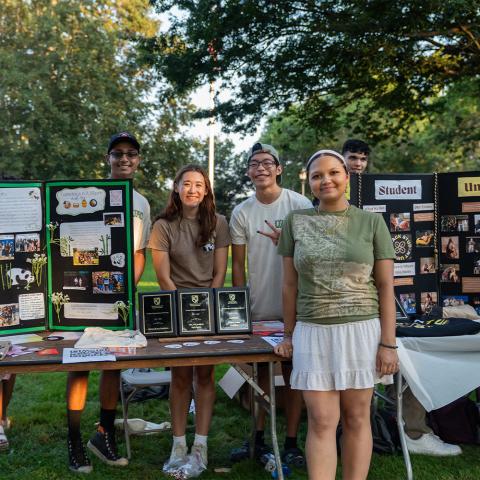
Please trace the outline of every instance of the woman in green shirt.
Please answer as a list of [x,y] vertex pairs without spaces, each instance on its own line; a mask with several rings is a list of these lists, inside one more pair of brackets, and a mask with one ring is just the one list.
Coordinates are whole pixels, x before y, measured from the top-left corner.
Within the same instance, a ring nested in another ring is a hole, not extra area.
[[293,356],[292,388],[302,390],[308,413],[308,431],[306,445],[309,479],[334,479],[337,465],[336,432],[338,421],[342,420],[342,472],[345,479],[367,479],[372,449],[370,418],[370,407],[374,383],[392,383],[392,374],[398,370],[398,359],[395,342],[395,308],[393,288],[393,261],[395,257],[390,235],[381,215],[364,211],[350,205],[345,196],[349,178],[344,159],[339,153],[329,150],[319,150],[309,160],[306,166],[310,188],[320,204],[315,208],[291,212],[284,221],[278,248],[284,264],[283,298],[285,330],[284,341],[274,349],[277,354],[287,357]]

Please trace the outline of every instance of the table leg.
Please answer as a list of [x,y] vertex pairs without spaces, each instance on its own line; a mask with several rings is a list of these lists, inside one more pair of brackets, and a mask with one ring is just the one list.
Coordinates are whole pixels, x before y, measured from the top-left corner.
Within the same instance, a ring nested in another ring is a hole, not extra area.
[[277,478],[280,480],[284,479],[281,459],[279,451],[277,435],[276,428],[276,406],[275,385],[274,362],[269,362],[269,371],[270,393],[269,403],[270,415],[270,419],[271,437],[273,450],[275,457],[277,469]]
[[404,431],[403,420],[403,393],[405,389],[403,385],[403,378],[401,372],[398,372],[396,376],[397,418],[397,424],[401,446],[406,469],[407,473],[407,480],[413,480],[413,474],[411,462],[409,452],[406,443],[406,435]]
[[[251,392],[252,392],[250,399],[251,401],[251,410],[252,414],[251,418],[252,420],[251,433],[251,437],[249,445],[249,450],[250,458],[253,459],[254,455],[256,437],[257,419],[258,415],[259,407],[257,399],[258,393],[256,389],[252,388]],[[252,374],[253,382],[258,386],[258,364],[253,362],[252,370]]]

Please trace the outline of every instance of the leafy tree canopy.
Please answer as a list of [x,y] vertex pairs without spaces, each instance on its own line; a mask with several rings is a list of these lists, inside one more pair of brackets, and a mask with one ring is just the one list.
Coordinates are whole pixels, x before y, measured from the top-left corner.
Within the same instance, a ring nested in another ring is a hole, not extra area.
[[[246,123],[253,128],[260,116],[273,109],[283,110],[291,104],[302,105],[304,118],[317,128],[333,130],[332,121],[338,111],[356,100],[369,100],[355,104],[358,109],[350,114],[363,118],[361,124],[364,132],[378,131],[380,121],[371,115],[371,111],[388,111],[390,116],[380,122],[384,128],[401,128],[411,119],[430,110],[430,99],[464,78],[476,78],[480,72],[480,2],[476,0],[302,0],[174,0],[155,0],[154,4],[161,13],[176,7],[181,13],[172,17],[172,26],[167,34],[147,45],[158,67],[183,92],[214,78],[220,78],[223,86],[234,91],[230,99],[218,103],[218,112],[226,123],[239,130]],[[156,55],[160,50],[167,55]]]

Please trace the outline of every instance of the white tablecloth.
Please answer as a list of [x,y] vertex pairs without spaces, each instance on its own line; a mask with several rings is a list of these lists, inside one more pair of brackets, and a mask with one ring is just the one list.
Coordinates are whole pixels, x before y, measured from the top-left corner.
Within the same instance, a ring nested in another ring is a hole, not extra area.
[[424,407],[428,411],[442,407],[480,386],[480,334],[450,337],[408,337],[398,338],[400,365],[401,372],[416,397]]

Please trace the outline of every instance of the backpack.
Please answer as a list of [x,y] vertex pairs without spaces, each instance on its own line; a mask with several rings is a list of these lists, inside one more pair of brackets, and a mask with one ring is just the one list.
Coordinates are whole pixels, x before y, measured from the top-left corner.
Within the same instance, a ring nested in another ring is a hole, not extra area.
[[439,409],[429,412],[429,420],[434,433],[447,443],[462,444],[479,444],[479,435],[480,417],[478,408],[475,402],[467,397],[462,397]]

